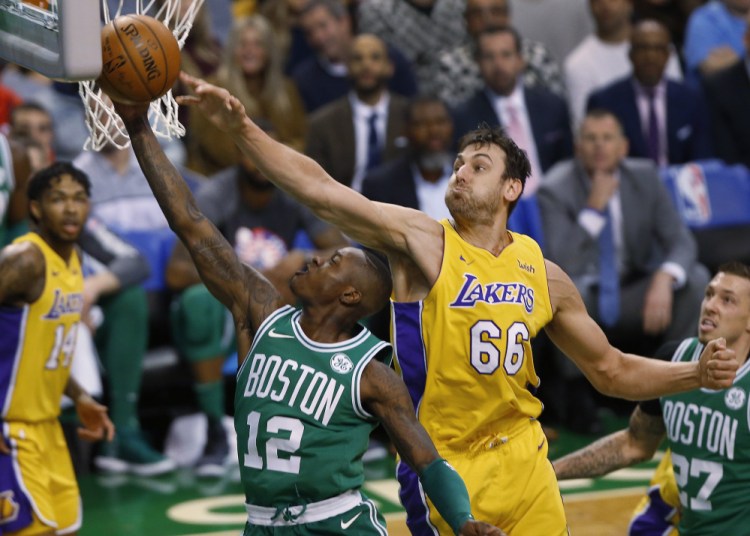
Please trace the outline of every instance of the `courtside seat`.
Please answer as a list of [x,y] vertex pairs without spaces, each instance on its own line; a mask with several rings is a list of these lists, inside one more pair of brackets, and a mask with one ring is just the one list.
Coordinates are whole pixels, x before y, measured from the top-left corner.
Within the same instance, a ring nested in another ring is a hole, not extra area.
[[686,164],[667,167],[662,170],[662,178],[680,215],[696,237],[699,251],[699,260],[714,273],[721,263],[738,260],[746,263],[750,262],[750,170],[742,165],[728,165],[719,160],[706,160]]

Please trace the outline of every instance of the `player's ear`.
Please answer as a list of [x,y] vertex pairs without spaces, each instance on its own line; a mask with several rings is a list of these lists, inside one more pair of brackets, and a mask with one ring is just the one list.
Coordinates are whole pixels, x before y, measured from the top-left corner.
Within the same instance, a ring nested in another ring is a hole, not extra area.
[[35,200],[31,200],[29,203],[29,210],[34,221],[39,222],[41,218],[42,213],[39,201]]
[[341,303],[345,305],[350,306],[356,305],[360,303],[362,299],[361,293],[356,288],[349,286],[351,287],[347,287],[341,295],[340,298]]

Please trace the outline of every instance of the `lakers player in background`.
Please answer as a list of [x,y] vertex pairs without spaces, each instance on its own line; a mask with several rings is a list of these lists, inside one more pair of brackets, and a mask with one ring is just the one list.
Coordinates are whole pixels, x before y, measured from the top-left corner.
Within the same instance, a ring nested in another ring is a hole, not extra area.
[[[225,90],[183,74],[191,95],[180,98],[182,103],[198,106],[216,125],[231,133],[241,150],[254,161],[264,175],[356,241],[387,254],[392,273],[393,340],[397,365],[410,392],[418,417],[440,452],[466,481],[474,514],[511,534],[566,535],[565,513],[538,417],[543,407],[533,392],[540,383],[533,366],[530,342],[543,327],[557,346],[579,366],[597,389],[610,396],[643,399],[705,386],[713,388],[729,387],[738,367],[733,353],[718,342],[708,344],[699,361],[691,363],[666,363],[620,352],[609,344],[603,332],[588,315],[573,282],[558,266],[545,260],[538,245],[528,237],[507,231],[507,219],[521,195],[531,168],[525,154],[499,130],[481,128],[468,134],[461,142],[445,198],[452,218],[437,222],[420,211],[371,201],[332,179],[317,163],[266,136],[246,115],[240,102]],[[398,473],[408,526],[414,535],[450,534],[450,528],[426,499],[412,470],[400,463]]]
[[70,367],[76,341],[76,332],[81,319],[83,281],[79,254],[75,245],[88,214],[90,184],[87,176],[68,163],[56,163],[32,176],[28,184],[29,214],[36,230],[19,237],[0,252],[0,403],[2,407],[2,434],[0,438],[0,532],[4,535],[35,535],[76,534],[81,524],[81,500],[71,460],[58,418],[63,392],[74,401],[82,426],[78,435],[87,440],[112,439],[115,432],[104,407],[93,400],[70,376]]

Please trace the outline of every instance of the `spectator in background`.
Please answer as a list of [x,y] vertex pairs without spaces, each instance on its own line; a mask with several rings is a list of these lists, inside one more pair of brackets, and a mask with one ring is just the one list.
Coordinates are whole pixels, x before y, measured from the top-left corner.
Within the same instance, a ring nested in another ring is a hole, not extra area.
[[709,102],[713,124],[713,134],[717,156],[730,164],[742,163],[750,169],[750,11],[745,17],[747,25],[744,36],[745,54],[743,61],[736,62],[729,67],[706,77],[704,86]]
[[[651,161],[627,158],[628,144],[618,120],[610,111],[594,110],[588,112],[580,128],[576,145],[576,158],[559,164],[549,172],[538,193],[546,242],[546,256],[569,274],[578,289],[591,316],[601,325],[609,340],[629,351],[638,351],[650,355],[662,341],[689,337],[693,331],[704,289],[709,277],[707,270],[696,261],[697,251],[695,241],[677,212]],[[585,429],[597,420],[588,382],[579,372],[563,364],[562,376],[567,381],[568,425],[575,429]]]
[[347,63],[351,89],[349,94],[334,101],[316,111],[311,117],[306,152],[338,181],[360,191],[363,178],[368,170],[399,155],[405,148],[405,114],[408,104],[407,99],[388,91],[387,84],[393,73],[393,67],[389,59],[385,43],[375,35],[363,34],[354,39]]
[[531,166],[531,174],[526,183],[523,194],[526,197],[533,195],[541,182],[544,173],[555,163],[572,155],[572,139],[567,108],[563,98],[543,89],[525,87],[522,80],[525,64],[521,54],[521,40],[517,32],[509,26],[488,27],[480,33],[477,39],[477,59],[484,86],[468,100],[457,106],[454,112],[455,129],[454,137],[458,139],[484,121],[491,126],[502,125],[510,137],[527,153]]
[[713,156],[708,116],[703,95],[697,90],[681,82],[670,80],[665,77],[665,71],[670,51],[670,36],[667,28],[655,20],[643,20],[636,24],[631,32],[629,57],[632,65],[632,74],[590,94],[586,109],[608,109],[618,117],[629,143],[629,156],[650,158],[659,166],[684,163]]
[[[22,98],[11,89],[2,83],[0,83],[0,127],[3,127],[9,123],[11,113],[14,108],[22,103]],[[6,61],[0,59],[0,75],[7,65],[8,65]]]
[[[196,202],[201,212],[214,224],[233,247],[240,260],[258,270],[273,283],[288,303],[295,303],[287,282],[313,252],[294,249],[295,235],[303,230],[317,248],[343,247],[348,244],[339,231],[319,220],[305,207],[299,204],[264,178],[248,158],[242,156],[239,164],[219,173],[201,187],[196,196]],[[208,419],[206,442],[201,455],[195,465],[196,475],[207,477],[222,476],[229,452],[227,437],[221,421],[225,412],[222,368],[227,357],[236,350],[234,336],[226,332],[232,320],[227,310],[210,293],[202,282],[185,246],[177,242],[167,268],[167,279],[171,289],[180,293],[172,307],[173,334],[178,350],[191,364],[199,407]]]
[[[507,0],[467,0],[464,16],[469,37],[466,41],[455,47],[442,51],[438,56],[427,89],[444,99],[449,105],[454,106],[466,100],[482,87],[483,82],[476,56],[476,41],[483,30],[490,27],[511,25],[510,8]],[[551,56],[546,47],[541,43],[521,38],[521,55],[524,61],[523,82],[526,87],[538,87],[546,89],[564,98],[565,90],[559,66]]]
[[[49,112],[41,105],[35,102],[24,102],[14,109],[11,114],[10,123],[10,137],[29,138],[43,145],[47,153],[46,157],[49,164],[55,160],[54,147],[54,126],[52,118]],[[37,167],[40,169],[48,164]]]
[[439,97],[426,95],[414,98],[409,104],[406,117],[406,135],[409,143],[407,152],[398,158],[376,167],[366,174],[362,188],[362,194],[374,201],[389,203],[420,210],[437,220],[449,217],[449,213],[445,203],[445,193],[452,171],[453,122],[447,107]]
[[378,36],[390,45],[397,47],[413,65],[416,71],[418,86],[424,90],[430,88],[433,64],[441,50],[454,48],[467,41],[467,36],[462,15],[465,9],[465,0],[363,0],[357,4],[357,32],[370,33]]
[[704,4],[706,0],[634,0],[634,16],[635,20],[641,20],[652,19],[661,22],[668,30],[676,50],[681,51],[683,47],[684,37],[688,19],[693,11]]
[[557,63],[561,64],[567,55],[588,35],[593,32],[593,23],[588,7],[588,0],[510,0],[510,7],[513,13],[513,26],[517,28],[520,34],[528,39],[541,42],[550,52]]
[[[301,99],[294,83],[283,75],[283,58],[280,50],[276,45],[274,33],[268,21],[258,14],[235,21],[225,49],[222,63],[212,80],[219,85],[228,89],[240,99],[249,115],[270,121],[278,135],[280,141],[298,149],[302,148],[305,139],[306,117]],[[201,114],[190,113],[191,134],[188,150],[188,167],[204,175],[209,175],[237,163],[238,156],[231,138],[205,120]]]
[[[306,59],[297,65],[291,75],[297,86],[306,108],[309,113],[334,100],[347,94],[350,89],[346,61],[351,49],[353,39],[352,22],[349,12],[341,0],[309,0],[300,16],[300,22],[310,45],[315,52],[314,56]],[[407,97],[414,95],[417,91],[416,77],[408,60],[394,46],[388,46],[389,57],[394,68],[394,72],[388,83],[389,90]]]
[[723,69],[737,62],[744,56],[746,47],[743,41],[743,37],[747,24],[746,17],[750,9],[750,0],[712,0],[705,5],[693,11],[687,25],[683,52],[690,81],[696,81],[699,75],[704,77]]
[[[583,117],[588,96],[593,92],[630,73],[632,68],[628,56],[630,48],[631,19],[633,10],[632,0],[590,0],[590,8],[594,19],[596,31],[584,39],[566,59],[563,66],[571,114],[575,129]],[[680,64],[676,54],[672,50],[666,69],[666,76],[671,79],[682,80]]]
[[303,29],[300,25],[300,15],[309,0],[265,0],[258,3],[257,12],[269,21],[275,33],[277,46],[279,47],[283,63],[284,74],[290,74],[299,63],[313,56],[313,51],[306,40]]

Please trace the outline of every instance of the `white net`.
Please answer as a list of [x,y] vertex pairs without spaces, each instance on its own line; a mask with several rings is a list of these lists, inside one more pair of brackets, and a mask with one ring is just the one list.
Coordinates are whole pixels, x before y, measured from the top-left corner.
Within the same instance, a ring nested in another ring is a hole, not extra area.
[[[205,0],[102,0],[102,11],[105,24],[121,15],[136,13],[149,15],[158,19],[171,29],[182,49],[197,14]],[[109,144],[122,149],[130,145],[130,141],[123,123],[113,108],[109,99],[96,85],[94,80],[79,83],[79,92],[86,111],[86,121],[90,134],[83,149],[98,151]],[[167,94],[151,103],[149,110],[149,119],[156,136],[168,139],[184,136],[185,130],[178,118],[178,106],[170,90]]]

